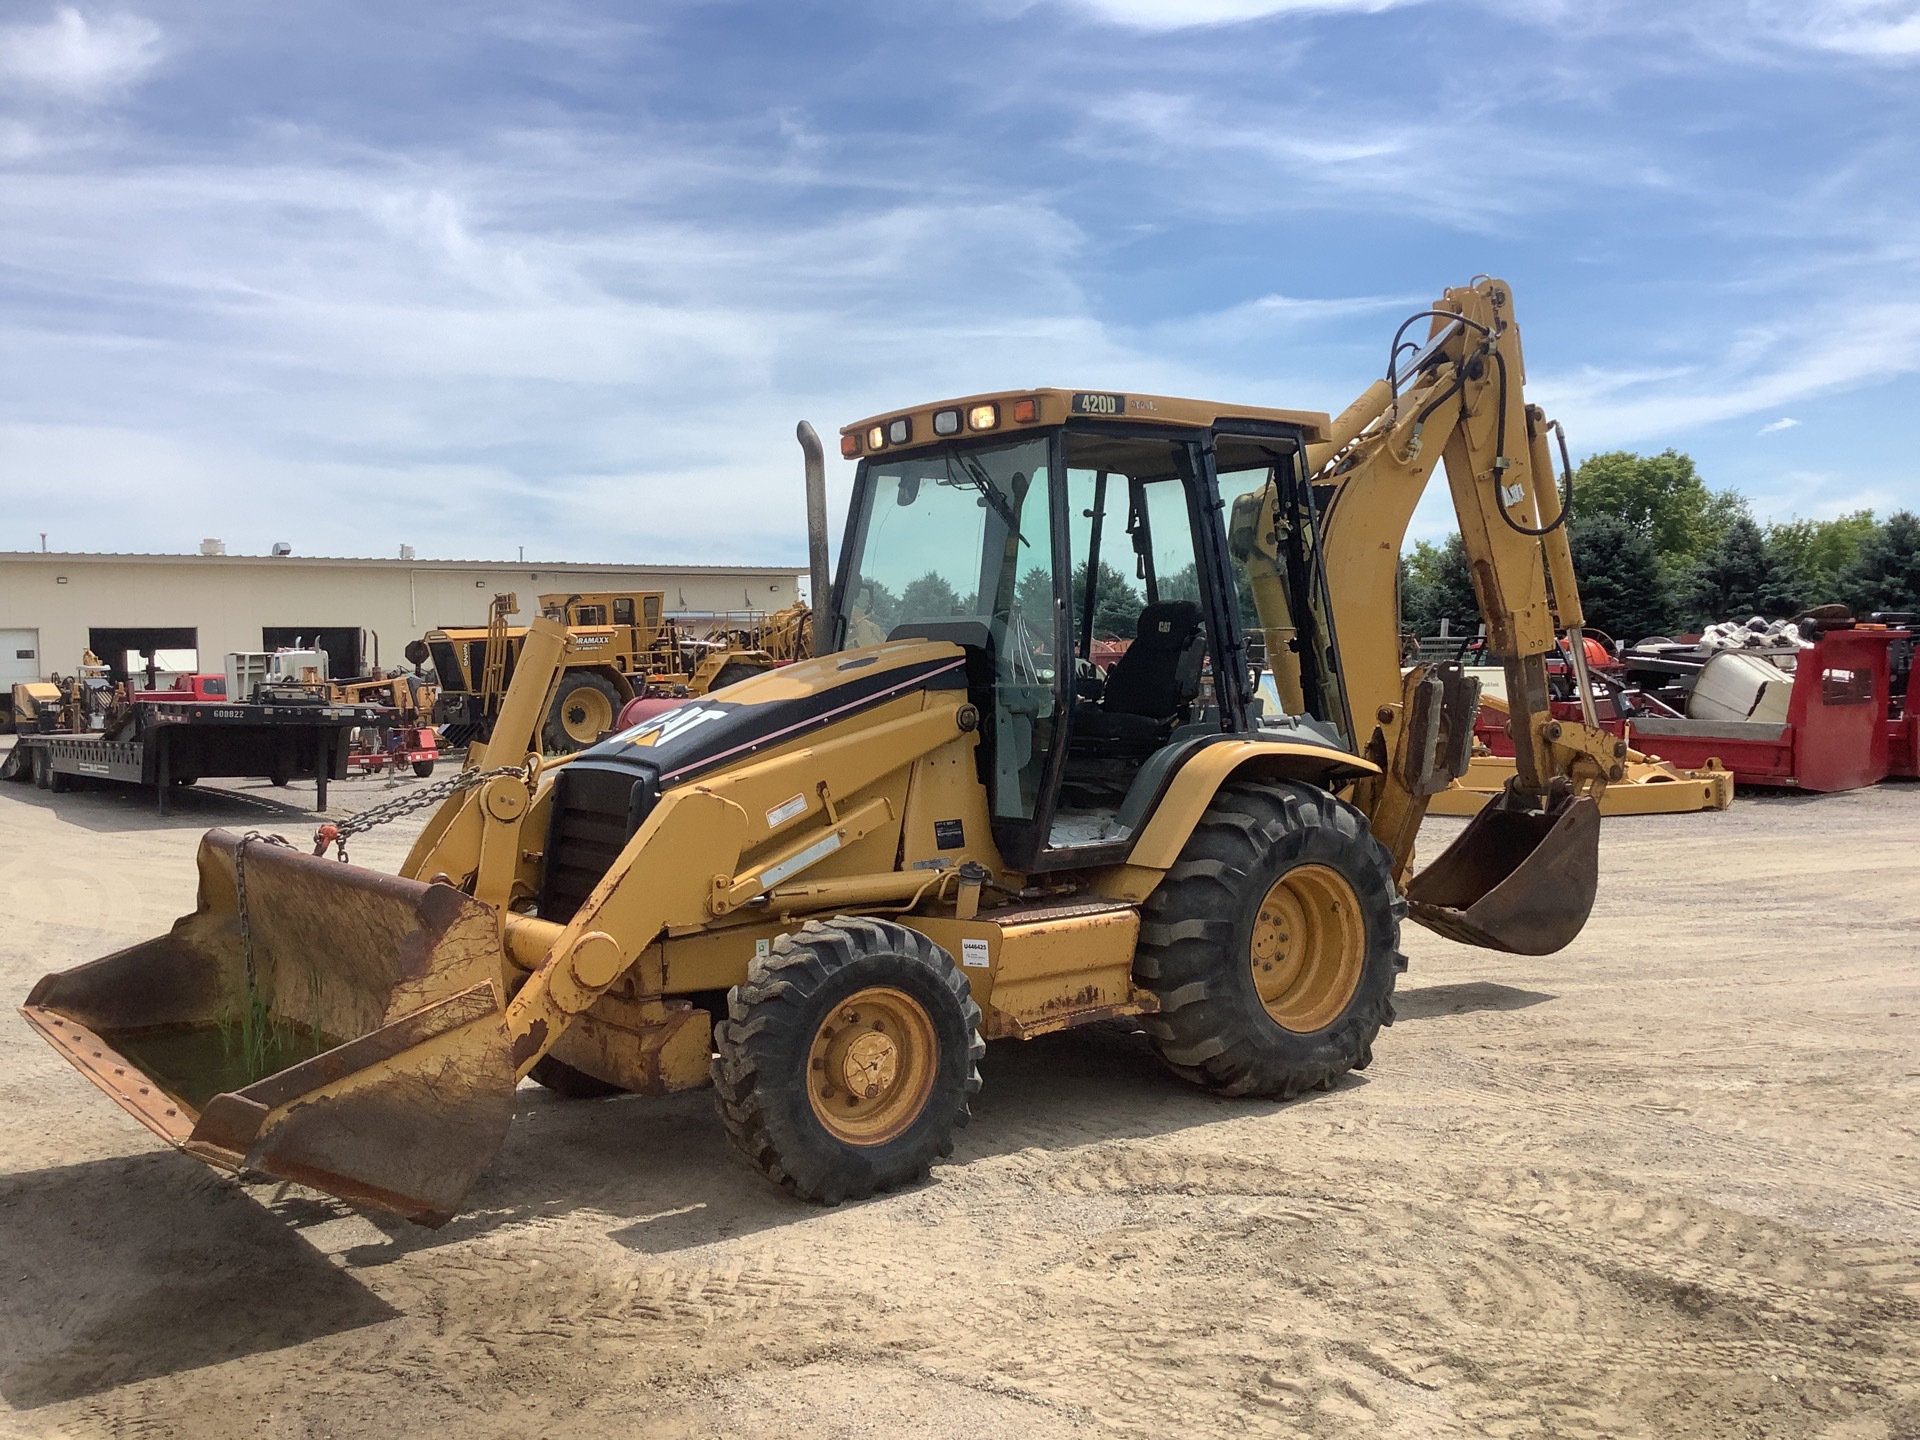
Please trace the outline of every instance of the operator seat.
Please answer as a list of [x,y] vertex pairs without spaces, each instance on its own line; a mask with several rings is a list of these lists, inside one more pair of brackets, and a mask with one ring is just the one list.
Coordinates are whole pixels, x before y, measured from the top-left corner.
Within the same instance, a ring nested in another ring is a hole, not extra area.
[[1164,738],[1184,710],[1198,697],[1205,650],[1202,614],[1195,601],[1177,600],[1150,604],[1139,614],[1134,642],[1108,672],[1103,700],[1097,705],[1081,703],[1074,713],[1073,732],[1076,738],[1155,742]]

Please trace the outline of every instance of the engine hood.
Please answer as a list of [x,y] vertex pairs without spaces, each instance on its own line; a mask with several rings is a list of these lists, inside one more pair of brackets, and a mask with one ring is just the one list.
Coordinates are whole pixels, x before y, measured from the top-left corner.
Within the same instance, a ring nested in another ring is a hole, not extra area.
[[660,790],[667,788],[915,690],[958,690],[966,687],[966,657],[962,646],[944,641],[904,640],[838,653],[767,671],[708,696],[690,699],[592,745],[566,765],[567,772],[610,771],[649,776]]

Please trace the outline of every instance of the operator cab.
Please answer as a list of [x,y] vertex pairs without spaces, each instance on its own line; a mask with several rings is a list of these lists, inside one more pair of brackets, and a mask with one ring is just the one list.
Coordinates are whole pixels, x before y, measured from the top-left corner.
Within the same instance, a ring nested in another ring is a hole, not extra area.
[[[1224,411],[1205,402],[1087,392],[1042,391],[973,398],[864,422],[843,432],[842,454],[860,460],[833,606],[831,646],[838,650],[909,638],[944,639],[967,648],[971,697],[983,716],[980,760],[998,847],[1009,864],[1027,872],[1114,863],[1182,759],[1195,748],[1274,723],[1257,698],[1263,649],[1248,578],[1229,549],[1221,499],[1279,484],[1286,495],[1306,495],[1303,447],[1325,431],[1324,415],[1270,410]],[[1333,740],[1350,733],[1336,686],[1322,686],[1315,730],[1287,737]],[[1298,614],[1319,609],[1304,592]]]

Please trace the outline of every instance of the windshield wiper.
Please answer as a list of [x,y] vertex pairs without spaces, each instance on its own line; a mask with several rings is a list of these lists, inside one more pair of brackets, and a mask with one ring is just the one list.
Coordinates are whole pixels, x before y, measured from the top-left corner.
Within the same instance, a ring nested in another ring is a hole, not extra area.
[[[1020,544],[1029,544],[1019,529],[1016,514],[1010,504],[975,458],[949,445],[946,460],[948,481],[952,484],[971,483],[1007,528],[1013,533]],[[968,482],[963,482],[953,475],[953,464],[956,459],[966,471]]]

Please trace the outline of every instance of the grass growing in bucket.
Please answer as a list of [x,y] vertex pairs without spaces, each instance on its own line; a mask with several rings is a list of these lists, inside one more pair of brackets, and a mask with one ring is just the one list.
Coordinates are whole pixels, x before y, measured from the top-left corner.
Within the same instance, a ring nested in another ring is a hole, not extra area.
[[110,1044],[168,1093],[198,1111],[216,1094],[243,1089],[257,1081],[333,1048],[339,1042],[299,1022],[271,1015],[262,1008],[253,1016],[250,1028],[246,1012],[197,1025],[110,1034]]
[[[312,1027],[272,1012],[257,980],[250,976],[245,1004],[237,1020],[224,1017],[218,1022],[223,1042],[235,1074],[245,1077],[241,1084],[249,1084],[332,1048],[337,1043]],[[320,1014],[320,977],[317,969],[309,967],[306,973],[307,1007],[310,1014]]]
[[240,1015],[235,1021],[223,1016],[219,1023],[223,1044],[229,1056],[233,1058],[239,1073],[246,1075],[250,1082],[264,1077],[282,1066],[268,1067],[269,1053],[284,1047],[281,1029],[289,1023],[271,1015],[263,995],[256,986],[250,986]]

